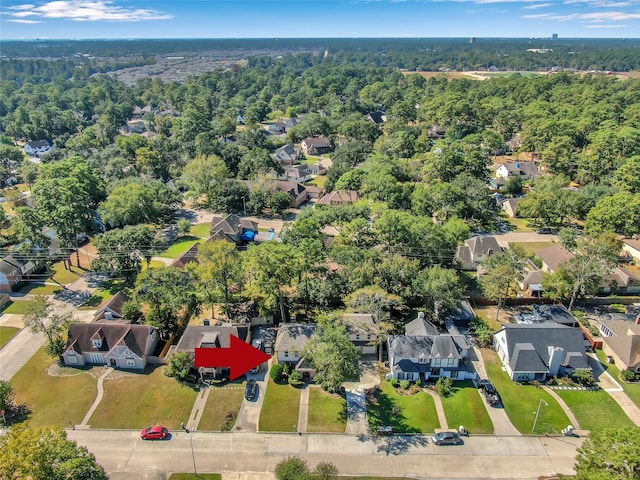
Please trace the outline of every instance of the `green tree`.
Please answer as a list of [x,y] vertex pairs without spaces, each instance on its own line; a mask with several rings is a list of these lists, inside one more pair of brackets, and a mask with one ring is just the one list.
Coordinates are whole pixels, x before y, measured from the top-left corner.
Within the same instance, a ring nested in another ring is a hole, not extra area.
[[95,457],[83,446],[79,447],[75,441],[67,440],[65,431],[59,426],[52,426],[34,427],[27,425],[16,425],[0,438],[0,478],[16,478],[40,480],[107,480],[108,478],[102,466],[97,463]]
[[591,432],[587,439],[577,451],[576,464],[576,475],[578,480],[629,480],[637,478],[640,474],[640,427],[634,426],[622,428],[608,428]]
[[513,176],[508,179],[503,188],[502,191],[504,194],[512,197],[522,194],[523,190],[523,182],[520,176]]
[[302,271],[303,261],[301,254],[295,247],[276,242],[268,242],[251,246],[243,256],[243,267],[245,278],[250,279],[249,294],[264,299],[264,307],[268,310],[275,311],[277,305],[282,321],[286,321],[287,317],[285,307],[285,295],[295,287],[295,283]]
[[9,382],[4,380],[0,380],[0,410],[3,410],[7,412],[11,410],[14,404],[15,392],[12,386]]
[[308,464],[306,461],[297,456],[287,457],[282,460],[276,465],[274,474],[277,480],[310,480],[310,472]]
[[213,200],[223,181],[228,175],[228,170],[226,165],[220,157],[213,155],[199,156],[186,165],[182,177],[183,182],[185,183],[193,194],[198,196],[205,195],[205,204],[209,205]]
[[370,314],[376,324],[376,342],[378,346],[379,361],[382,362],[382,349],[387,340],[388,335],[395,328],[391,320],[391,312],[394,310],[400,310],[403,306],[403,301],[399,296],[391,294],[378,287],[372,286],[368,286],[357,290],[345,298],[345,304],[349,307],[358,312],[362,312]]
[[169,356],[166,371],[166,376],[175,377],[181,381],[185,380],[188,376],[190,371],[194,364],[194,357],[188,352],[176,352]]
[[640,194],[640,156],[637,155],[626,160],[618,169],[615,174],[615,184],[622,190],[635,194]]
[[585,231],[591,235],[611,231],[630,237],[640,234],[640,195],[635,194],[625,191],[621,191],[611,196],[605,197],[599,200],[593,208],[588,213],[585,224]]
[[122,275],[126,279],[128,284],[132,284],[142,268],[142,262],[147,261],[147,267],[152,257],[159,249],[160,245],[156,238],[156,231],[146,225],[137,225],[110,230],[95,237],[94,244],[97,250],[97,258],[92,261],[92,269]]
[[518,287],[518,282],[523,279],[525,270],[525,257],[523,249],[517,245],[505,251],[490,256],[481,264],[487,273],[479,278],[485,295],[490,299],[497,303],[496,318],[497,320],[501,308],[511,293],[516,291]]
[[62,355],[65,343],[63,337],[73,319],[70,313],[61,313],[46,296],[38,295],[27,303],[23,318],[24,324],[32,333],[37,334],[43,333],[47,339],[47,353],[55,357]]
[[176,225],[176,229],[179,236],[183,236],[188,234],[190,232],[191,228],[191,223],[188,219],[184,218],[180,218],[182,219],[179,219]]
[[232,301],[231,286],[242,283],[242,266],[238,251],[233,243],[223,240],[215,240],[200,244],[197,255],[197,262],[188,263],[187,269],[197,280],[196,287],[204,302],[211,306],[212,317],[215,317],[215,302],[221,298],[227,310]]
[[320,462],[315,466],[313,473],[314,477],[323,480],[333,480],[337,479],[339,475],[339,471],[336,466],[329,462]]
[[463,291],[459,283],[458,277],[455,271],[450,269],[446,269],[436,265],[421,271],[413,282],[414,290],[432,321],[442,323],[447,314],[455,310],[459,305]]
[[316,372],[314,379],[326,391],[335,392],[340,390],[344,381],[348,378],[356,375],[358,371],[358,360],[360,356],[360,350],[351,342],[345,325],[338,318],[321,317],[318,322],[318,328],[305,347],[304,354],[305,358],[312,363]]

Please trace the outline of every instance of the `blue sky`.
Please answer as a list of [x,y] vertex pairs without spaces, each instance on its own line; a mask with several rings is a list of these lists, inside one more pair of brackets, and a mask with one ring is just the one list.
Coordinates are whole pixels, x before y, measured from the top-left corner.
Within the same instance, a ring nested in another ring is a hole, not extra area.
[[640,38],[640,0],[314,0],[198,0],[3,0],[0,9],[0,39],[71,38],[240,38],[309,37],[550,37],[553,32],[562,37]]

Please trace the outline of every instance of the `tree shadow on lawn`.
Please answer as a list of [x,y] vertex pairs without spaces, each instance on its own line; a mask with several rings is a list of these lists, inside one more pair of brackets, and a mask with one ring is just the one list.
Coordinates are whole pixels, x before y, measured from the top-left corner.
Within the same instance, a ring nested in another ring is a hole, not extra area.
[[383,436],[372,433],[367,434],[361,434],[357,437],[360,442],[365,442],[372,441],[376,446],[377,452],[383,452],[388,456],[392,455],[395,456],[405,454],[413,447],[425,447],[428,443],[427,436],[421,435],[389,435]]
[[381,427],[389,426],[393,427],[394,432],[403,433],[422,433],[407,423],[406,418],[403,412],[401,405],[394,401],[392,397],[379,389],[371,389],[366,392],[365,396],[370,427],[372,431],[376,431]]

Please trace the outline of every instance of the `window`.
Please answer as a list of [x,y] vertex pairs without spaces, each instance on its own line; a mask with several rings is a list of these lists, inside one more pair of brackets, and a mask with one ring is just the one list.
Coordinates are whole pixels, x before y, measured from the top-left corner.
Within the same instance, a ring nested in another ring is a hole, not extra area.
[[289,355],[289,353],[285,351],[284,353],[284,357],[288,357]]
[[135,365],[135,360],[132,358],[127,358],[126,361],[126,365],[129,367],[134,367]]
[[358,333],[356,336],[356,340],[359,340],[360,339],[360,335]]

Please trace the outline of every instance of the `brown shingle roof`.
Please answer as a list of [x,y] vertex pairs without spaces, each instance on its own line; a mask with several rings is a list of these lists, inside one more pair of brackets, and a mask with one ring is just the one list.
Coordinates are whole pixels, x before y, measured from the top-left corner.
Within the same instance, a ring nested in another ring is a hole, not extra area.
[[97,312],[94,317],[93,321],[95,322],[103,320],[109,321],[111,320],[106,320],[105,313],[109,310],[113,312],[122,317],[123,306],[129,299],[123,292],[119,292],[111,298],[104,301],[99,307]]
[[357,191],[351,190],[345,191],[334,191],[326,195],[319,199],[317,203],[322,205],[343,204],[351,204],[355,203],[359,200],[359,196]]
[[[132,325],[117,323],[113,324],[100,322],[102,323],[72,323],[69,327],[67,346],[65,350],[72,349],[79,353],[88,352],[109,352],[117,345],[125,345],[138,356],[143,357],[149,345],[152,333],[156,331],[155,327],[144,325]],[[97,348],[93,345],[92,339],[97,336],[101,336],[103,338],[101,347]]]
[[572,259],[574,255],[563,247],[561,245],[557,244],[539,251],[536,255],[550,268],[553,270],[555,270],[562,264]]

